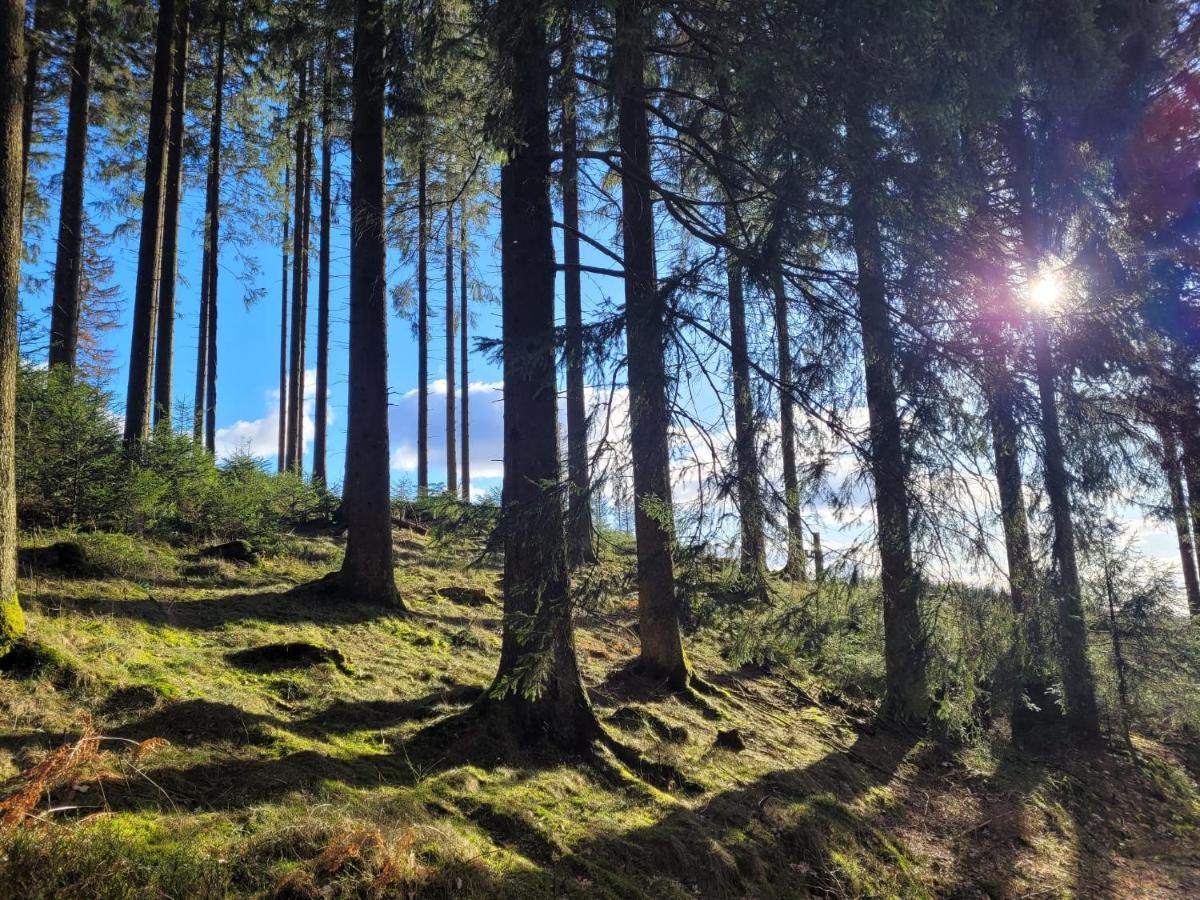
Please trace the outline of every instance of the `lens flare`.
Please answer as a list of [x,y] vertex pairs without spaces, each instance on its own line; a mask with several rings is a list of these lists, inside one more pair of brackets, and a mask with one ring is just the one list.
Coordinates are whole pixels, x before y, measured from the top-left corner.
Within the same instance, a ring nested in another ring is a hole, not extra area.
[[1046,272],[1038,276],[1029,286],[1029,296],[1032,304],[1036,309],[1047,310],[1054,308],[1061,300],[1064,288],[1062,280],[1056,273]]

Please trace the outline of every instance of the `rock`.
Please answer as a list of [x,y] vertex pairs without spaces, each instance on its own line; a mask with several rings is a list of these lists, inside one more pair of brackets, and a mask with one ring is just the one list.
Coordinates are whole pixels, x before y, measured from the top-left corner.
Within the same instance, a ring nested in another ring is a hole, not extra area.
[[203,558],[217,558],[242,563],[253,563],[258,559],[250,542],[240,539],[212,546],[200,551],[199,556]]
[[718,730],[714,746],[735,752],[739,752],[746,749],[746,744],[738,729]]

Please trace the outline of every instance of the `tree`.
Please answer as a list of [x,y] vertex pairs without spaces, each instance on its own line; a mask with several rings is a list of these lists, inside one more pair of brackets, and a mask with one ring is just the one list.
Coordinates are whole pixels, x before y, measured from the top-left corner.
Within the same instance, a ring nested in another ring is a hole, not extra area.
[[[926,640],[919,610],[920,585],[912,554],[908,476],[895,380],[895,348],[885,282],[877,181],[878,138],[863,85],[856,75],[847,75],[851,82],[845,102],[846,158],[848,173],[848,211],[857,270],[857,286],[869,427],[868,454],[875,491],[876,525],[884,603],[885,657],[885,714],[903,721],[925,721],[930,706],[926,683]],[[863,63],[856,55],[850,57],[858,67]]]
[[462,462],[461,471],[461,487],[463,500],[470,501],[469,363],[468,340],[469,325],[468,306],[468,253],[467,242],[466,201],[464,196],[459,218],[460,315],[459,319],[461,368],[462,380],[460,425]]
[[170,93],[177,14],[176,0],[160,0],[153,73],[136,281],[124,437],[127,446],[137,445],[147,437],[150,422],[151,372],[153,363],[156,316],[156,291],[160,274],[163,202],[167,148],[169,143]]
[[1200,616],[1200,581],[1197,574],[1195,548],[1188,506],[1188,497],[1184,488],[1179,446],[1172,421],[1164,416],[1157,422],[1163,470],[1168,482],[1172,516],[1176,529],[1188,608],[1191,616]]
[[213,108],[210,129],[208,168],[206,183],[204,248],[202,258],[200,321],[198,344],[193,429],[194,441],[199,442],[203,433],[205,448],[215,454],[215,420],[217,373],[217,332],[220,214],[221,156],[222,152],[227,21],[226,9],[223,2],[218,13],[218,29],[216,45]]
[[306,203],[311,174],[308,168],[307,135],[308,131],[307,90],[308,65],[300,60],[296,65],[298,76],[297,107],[299,111],[295,129],[295,154],[294,215],[292,273],[292,296],[288,394],[287,404],[289,412],[286,441],[285,470],[299,474],[302,467],[302,451],[304,388],[303,358],[305,308],[307,303],[305,271],[309,248],[306,223],[311,211]]
[[546,4],[540,0],[501,0],[496,7],[496,43],[502,80],[509,93],[506,121],[506,155],[501,171],[501,240],[504,397],[504,474],[502,508],[504,551],[504,627],[499,668],[490,692],[491,702],[504,710],[516,730],[532,739],[547,736],[566,748],[583,749],[599,735],[599,727],[580,676],[575,649],[569,590],[565,526],[560,495],[554,326],[556,268],[551,234],[549,100],[550,63],[545,30]]
[[313,479],[323,484],[326,480],[326,460],[330,280],[332,205],[332,68],[334,64],[332,48],[327,47],[322,96],[322,141],[318,302],[316,380],[314,423]]
[[446,491],[452,495],[457,495],[457,451],[455,439],[456,424],[455,343],[455,301],[454,204],[452,199],[447,199],[445,250],[445,275],[446,297],[445,317],[446,323],[446,382],[447,386],[446,407],[446,458],[447,472]]
[[0,655],[5,654],[24,634],[25,624],[17,593],[17,531],[15,465],[15,397],[19,350],[17,330],[21,255],[23,164],[22,130],[24,94],[15,87],[22,81],[24,65],[24,4],[16,0],[5,0],[0,6],[0,65],[6,90],[0,91]]
[[564,279],[564,356],[566,371],[567,454],[569,486],[567,527],[569,561],[572,567],[596,562],[596,556],[591,509],[591,489],[588,453],[588,423],[586,407],[581,277],[578,175],[578,90],[576,72],[577,25],[572,0],[566,0],[564,13],[563,58],[560,77],[562,100],[562,152],[561,183],[563,215]]
[[288,322],[289,234],[289,215],[287,198],[290,191],[290,168],[285,168],[282,241],[281,310],[279,380],[278,435],[278,472],[284,472],[288,468],[286,459],[289,409],[287,391],[288,384],[287,345],[289,331]]
[[625,308],[634,493],[639,613],[640,663],[647,673],[666,679],[674,688],[686,689],[692,678],[679,627],[680,609],[673,568],[673,517],[669,463],[669,415],[665,353],[669,321],[665,295],[657,288],[649,127],[646,106],[644,75],[649,12],[642,0],[621,0],[617,7],[612,65],[617,87],[618,128],[621,157],[622,234],[625,281]]
[[155,427],[164,422],[169,429],[172,403],[172,379],[178,249],[178,219],[182,192],[184,125],[190,16],[189,0],[181,0],[176,28],[171,100],[171,109],[163,210],[162,267],[159,284],[153,411],[153,423]]
[[75,3],[76,31],[72,57],[66,147],[64,159],[50,331],[49,364],[75,368],[78,346],[83,258],[84,217],[83,203],[88,141],[88,122],[93,46],[90,0],[79,0]]
[[428,251],[429,235],[427,191],[428,181],[424,140],[422,136],[417,139],[422,142],[418,150],[418,192],[417,196],[418,212],[418,264],[417,269],[418,291],[418,405],[417,439],[418,466],[418,494],[425,497],[429,489],[428,461],[428,366],[429,322],[428,299]]
[[343,594],[366,601],[403,608],[395,586],[392,558],[386,328],[386,243],[384,223],[384,49],[386,38],[382,0],[355,0],[353,99],[351,147],[351,247],[350,356],[346,458],[343,501],[348,543],[338,579]]

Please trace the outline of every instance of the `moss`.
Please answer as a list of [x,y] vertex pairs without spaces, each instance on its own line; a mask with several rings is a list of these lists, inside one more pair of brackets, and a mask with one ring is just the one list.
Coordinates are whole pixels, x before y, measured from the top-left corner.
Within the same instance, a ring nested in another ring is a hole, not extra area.
[[26,627],[24,615],[20,605],[17,593],[14,591],[10,598],[0,600],[0,656],[4,655],[25,635]]

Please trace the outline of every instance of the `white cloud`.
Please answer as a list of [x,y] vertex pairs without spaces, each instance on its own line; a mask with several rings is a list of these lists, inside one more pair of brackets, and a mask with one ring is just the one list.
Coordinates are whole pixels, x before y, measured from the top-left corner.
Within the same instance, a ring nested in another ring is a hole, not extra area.
[[[231,425],[216,429],[215,440],[217,458],[222,459],[239,452],[247,452],[254,456],[274,460],[278,454],[279,404],[279,390],[265,391],[264,402],[268,412],[263,418],[252,420],[238,420]],[[306,369],[305,374],[303,413],[303,430],[304,452],[310,449],[315,430],[314,413],[316,390],[316,369]],[[335,417],[331,404],[327,409],[328,422],[332,423]]]
[[[470,457],[473,492],[489,490],[486,486],[476,486],[475,480],[499,479],[503,474],[503,382],[471,382],[469,386],[470,440]],[[414,476],[417,470],[417,440],[418,390],[414,388],[405,392],[389,409],[389,429],[392,471]],[[446,464],[446,409],[447,381],[439,378],[429,384],[429,462],[431,483],[445,482]],[[456,394],[455,401],[458,465],[461,470],[461,394]]]

